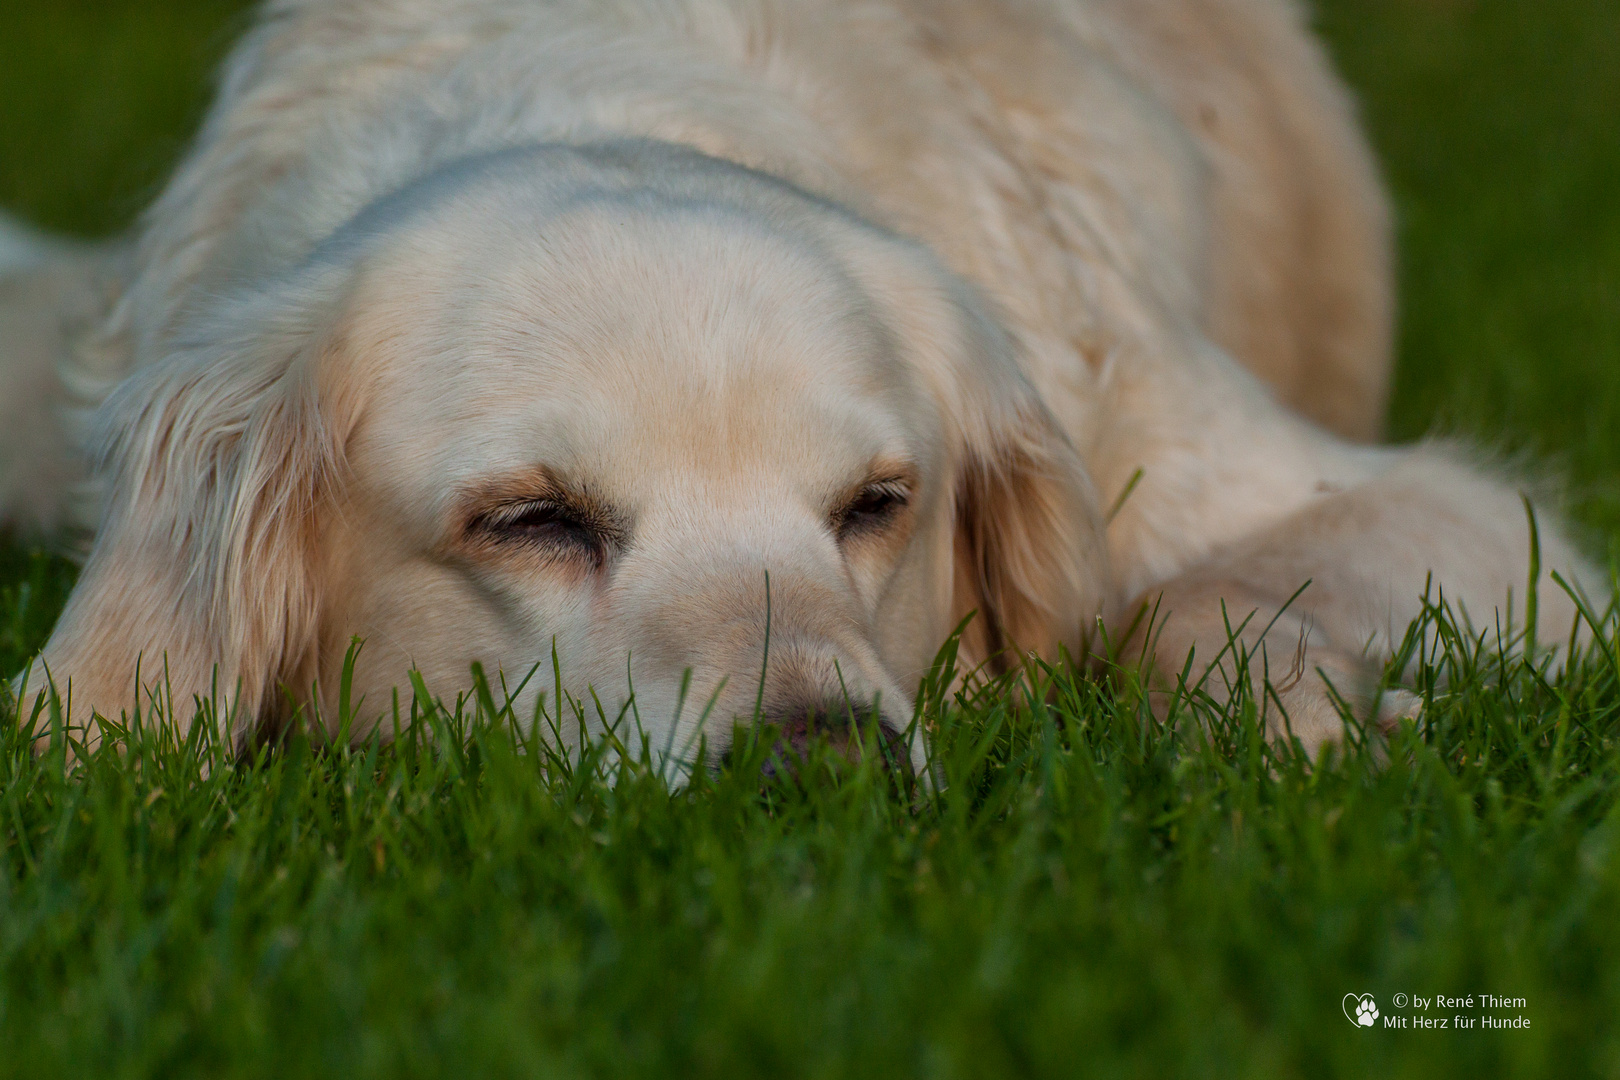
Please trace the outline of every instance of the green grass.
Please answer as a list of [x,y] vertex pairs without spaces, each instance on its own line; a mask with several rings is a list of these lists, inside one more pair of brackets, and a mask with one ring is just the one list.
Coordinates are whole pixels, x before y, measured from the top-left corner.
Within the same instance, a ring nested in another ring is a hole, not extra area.
[[[34,757],[16,726],[0,721],[0,1075],[641,1075],[1620,1076],[1620,646],[1613,626],[1569,674],[1557,677],[1459,645],[1419,669],[1430,726],[1312,770],[1261,747],[1244,708],[1175,734],[1145,718],[1137,700],[1058,673],[1049,705],[1009,687],[929,707],[948,784],[937,796],[899,790],[873,766],[761,788],[747,761],[675,794],[634,771],[607,786],[589,763],[552,762],[475,701],[458,716],[424,708],[400,747],[321,752],[298,743],[240,765],[146,729],[66,774],[60,756]],[[1408,438],[1437,426],[1554,460],[1575,479],[1575,511],[1600,549],[1620,538],[1620,138],[1620,4],[1586,0],[1328,0],[1318,19],[1362,99],[1401,211],[1404,314],[1393,429]],[[206,99],[203,76],[241,22],[240,4],[77,0],[8,7],[0,53],[0,202],[55,227],[92,235],[128,221],[159,180]],[[1370,991],[1389,1015],[1395,994],[1523,997],[1529,1031],[1361,1031],[1344,1020],[1340,1000]],[[0,547],[0,670],[13,671],[43,639],[72,579],[65,562]]]
[[[1430,728],[1400,733],[1386,752],[1362,742],[1318,769],[1261,744],[1251,705],[1167,732],[1131,693],[1040,671],[1033,694],[1005,684],[952,706],[934,686],[926,696],[943,790],[904,790],[869,758],[851,770],[817,758],[800,781],[760,785],[763,744],[676,795],[656,776],[630,769],[609,786],[602,758],[563,762],[514,734],[511,714],[493,705],[439,711],[421,696],[393,747],[318,751],[299,741],[243,764],[145,729],[66,778],[59,749],[36,760],[25,734],[0,735],[0,867],[0,1071],[151,1075],[1027,1075],[1612,1075],[1620,1059],[1613,1019],[1620,997],[1619,669],[1612,626],[1603,644],[1561,679],[1460,646],[1419,670]],[[1346,992],[1375,992],[1388,1012],[1395,992],[1524,997],[1529,1031],[1453,1033],[1356,1029],[1338,1013]]]

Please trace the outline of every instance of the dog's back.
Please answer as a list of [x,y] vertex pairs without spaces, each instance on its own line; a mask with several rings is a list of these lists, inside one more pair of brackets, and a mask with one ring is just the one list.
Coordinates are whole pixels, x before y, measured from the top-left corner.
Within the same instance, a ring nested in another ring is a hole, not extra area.
[[1210,336],[1275,389],[1284,402],[1332,431],[1365,442],[1381,435],[1392,365],[1393,281],[1390,215],[1374,160],[1356,122],[1354,106],[1306,25],[1305,12],[1294,0],[1090,0],[1113,31],[1112,56],[1171,110],[1198,146],[1208,176],[1209,240],[1203,313]]
[[[1073,363],[1116,355],[1121,294],[1159,306],[1137,320],[1195,322],[1299,412],[1353,439],[1377,436],[1387,396],[1391,307],[1387,212],[1351,108],[1289,0],[1059,0],[1015,6],[993,0],[896,0],[876,5],[827,0],[672,0],[664,4],[536,5],[505,0],[456,0],[432,6],[401,0],[275,4],[227,65],[222,95],[193,152],[147,218],[121,308],[104,255],[52,246],[13,227],[0,235],[0,360],[0,521],[45,529],[96,524],[95,491],[80,484],[83,430],[97,401],[132,366],[161,360],[166,332],[195,289],[213,292],[295,261],[358,209],[448,157],[510,145],[628,135],[672,140],[772,172],[922,240],[998,302],[1053,407],[1093,376]],[[117,309],[128,325],[96,326]]]
[[[994,0],[895,0],[873,5],[831,0],[673,0],[660,4],[537,5],[506,0],[456,0],[430,5],[401,0],[282,2],[232,57],[220,100],[194,151],[149,216],[135,303],[153,338],[199,278],[237,277],[299,254],[362,206],[447,158],[514,145],[620,136],[665,139],[772,172],[925,241],[1036,332],[1085,333],[1088,279],[1106,264],[1135,279],[1130,286],[1195,319],[1302,412],[1352,437],[1375,436],[1383,410],[1390,318],[1386,214],[1369,157],[1343,93],[1288,0],[1060,0],[1016,5]],[[1059,248],[1079,266],[1046,265]]]
[[[1112,356],[1121,292],[1161,307],[1145,319],[1195,322],[1297,410],[1346,436],[1373,438],[1381,426],[1389,369],[1390,303],[1387,212],[1347,100],[1288,0],[1059,0],[1014,6],[995,0],[896,0],[876,5],[827,0],[675,0],[662,4],[536,5],[505,0],[457,0],[429,6],[404,0],[275,4],[227,65],[222,95],[193,152],[147,218],[122,307],[113,302],[126,279],[105,254],[56,247],[14,228],[0,236],[0,520],[38,529],[95,525],[96,493],[81,483],[83,430],[96,403],[131,366],[161,360],[167,330],[193,290],[215,291],[298,259],[352,213],[446,157],[517,144],[628,135],[667,139],[770,171],[923,240],[998,302],[1054,405],[1090,374],[1072,369],[1074,356]],[[115,309],[129,325],[98,326]]]

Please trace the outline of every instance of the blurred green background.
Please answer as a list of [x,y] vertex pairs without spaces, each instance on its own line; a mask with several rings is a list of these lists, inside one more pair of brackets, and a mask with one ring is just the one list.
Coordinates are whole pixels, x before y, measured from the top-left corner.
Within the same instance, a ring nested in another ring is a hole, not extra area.
[[1401,334],[1391,430],[1400,439],[1438,430],[1471,434],[1488,446],[1532,453],[1569,472],[1576,512],[1611,549],[1620,526],[1620,441],[1616,438],[1620,387],[1620,4],[1612,0],[1322,0],[1317,6],[1320,24],[1341,69],[1356,91],[1395,198],[1400,226]]

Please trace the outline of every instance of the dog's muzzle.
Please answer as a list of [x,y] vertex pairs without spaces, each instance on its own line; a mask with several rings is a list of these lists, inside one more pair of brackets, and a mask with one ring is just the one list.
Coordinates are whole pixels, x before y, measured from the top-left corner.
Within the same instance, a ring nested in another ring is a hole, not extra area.
[[854,708],[842,701],[765,709],[759,721],[772,740],[772,748],[762,768],[768,777],[782,772],[795,773],[818,742],[832,753],[852,763],[875,753],[886,768],[907,775],[914,769],[904,727],[885,714]]

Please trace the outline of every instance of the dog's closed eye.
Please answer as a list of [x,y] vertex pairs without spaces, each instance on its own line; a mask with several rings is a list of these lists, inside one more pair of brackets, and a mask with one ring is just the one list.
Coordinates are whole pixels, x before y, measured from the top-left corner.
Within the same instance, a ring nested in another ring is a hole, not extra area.
[[841,541],[879,532],[895,521],[910,502],[911,494],[909,485],[903,479],[891,478],[869,482],[834,515],[833,523],[835,531]]
[[541,499],[511,503],[499,506],[475,517],[468,527],[469,535],[504,545],[521,545],[545,548],[558,555],[571,555],[588,558],[597,566],[601,565],[616,540],[616,534],[589,510],[551,499]]

